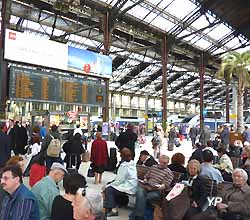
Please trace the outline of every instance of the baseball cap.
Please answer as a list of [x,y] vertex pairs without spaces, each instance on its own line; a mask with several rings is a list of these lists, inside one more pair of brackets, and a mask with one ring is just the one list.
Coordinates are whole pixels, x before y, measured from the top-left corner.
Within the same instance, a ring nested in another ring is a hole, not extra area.
[[51,167],[50,170],[59,169],[60,169],[66,173],[68,173],[67,169],[61,164],[57,162],[54,162]]

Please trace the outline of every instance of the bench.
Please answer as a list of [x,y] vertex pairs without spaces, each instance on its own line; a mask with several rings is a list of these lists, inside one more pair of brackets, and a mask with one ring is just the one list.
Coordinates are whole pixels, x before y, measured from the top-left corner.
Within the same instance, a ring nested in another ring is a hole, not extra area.
[[[171,188],[170,188],[167,190],[163,191],[162,195],[161,200],[155,201],[152,203],[152,205],[154,208],[154,220],[161,220],[163,219],[162,210],[162,202],[165,198],[165,197],[168,193],[169,191],[170,193]],[[173,178],[172,184],[171,184],[172,186],[176,183],[180,182],[180,178],[182,177],[183,173],[172,171],[174,177]]]

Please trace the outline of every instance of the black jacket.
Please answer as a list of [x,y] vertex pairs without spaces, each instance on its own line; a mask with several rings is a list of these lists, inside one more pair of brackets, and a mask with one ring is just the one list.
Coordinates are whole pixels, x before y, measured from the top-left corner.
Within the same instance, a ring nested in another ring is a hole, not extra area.
[[135,141],[136,143],[138,136],[130,129],[128,129],[124,132],[123,132],[120,134],[115,142],[115,143],[119,150],[121,150],[121,149],[126,147],[127,148],[131,150],[133,156],[134,158],[135,152],[134,154],[135,148],[134,150],[135,146]]
[[148,167],[155,165],[159,163],[150,155],[150,157],[144,162],[143,162],[139,160],[137,161],[137,165],[141,165],[150,166]]
[[0,167],[6,166],[5,165],[5,164],[9,159],[11,156],[11,147],[10,149],[11,140],[9,136],[1,131],[0,132]]

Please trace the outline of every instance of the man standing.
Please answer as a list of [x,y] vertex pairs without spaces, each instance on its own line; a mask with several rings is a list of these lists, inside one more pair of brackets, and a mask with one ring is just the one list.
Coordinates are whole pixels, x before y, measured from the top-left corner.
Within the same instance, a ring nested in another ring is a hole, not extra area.
[[5,164],[9,159],[11,156],[11,150],[10,145],[11,141],[9,136],[3,132],[3,131],[5,124],[4,122],[0,122],[0,168],[5,166]]
[[54,198],[58,195],[59,195],[59,188],[57,185],[63,178],[65,174],[67,171],[65,167],[62,164],[58,163],[53,163],[51,167],[50,171],[48,175],[38,182],[32,187],[32,191],[36,197],[38,201],[38,203],[40,214],[40,220],[50,220],[52,206]]
[[227,124],[225,124],[223,129],[221,133],[220,132],[221,142],[222,144],[225,149],[228,150],[230,139],[230,132],[228,127]]
[[115,142],[115,143],[119,150],[120,151],[124,148],[128,148],[131,152],[132,153],[132,157],[134,160],[135,154],[135,142],[136,142],[138,137],[133,131],[133,125],[129,124],[128,123],[127,130],[124,132],[123,132],[120,134]]
[[211,139],[211,130],[210,132],[209,127],[207,124],[203,130],[202,128],[200,135],[200,139],[199,141],[202,145],[207,146],[207,142]]
[[192,147],[195,148],[195,145],[196,139],[198,135],[198,130],[194,125],[190,130],[189,134],[192,142]]
[[[58,131],[58,127],[56,125],[52,125],[50,133],[46,135],[44,139],[43,140],[42,144],[41,151],[44,155],[46,159],[46,166],[48,170],[50,169],[51,165],[55,162],[63,163],[62,162],[62,160],[60,156],[61,145],[61,139],[60,135]],[[48,155],[48,151],[49,145],[50,145],[52,141],[56,143],[54,144],[53,149],[58,148],[59,153],[58,154],[58,155],[52,157],[51,155]],[[60,146],[56,146],[56,145],[60,145]]]
[[245,141],[250,142],[250,130],[247,125],[246,127],[245,125],[245,131],[244,129],[243,133],[244,143]]
[[35,197],[31,191],[22,183],[22,171],[20,166],[7,166],[3,168],[1,180],[1,184],[3,188],[8,194],[4,199],[2,206],[0,220],[40,220],[39,215],[39,211],[37,201]]
[[176,134],[175,126],[174,124],[170,124],[169,139],[168,146],[168,150],[171,151],[173,150],[175,141],[177,137],[177,132]]

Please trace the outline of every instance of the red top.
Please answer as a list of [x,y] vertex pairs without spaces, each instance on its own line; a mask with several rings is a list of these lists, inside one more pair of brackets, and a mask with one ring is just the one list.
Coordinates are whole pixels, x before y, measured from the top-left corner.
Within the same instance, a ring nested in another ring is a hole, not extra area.
[[91,149],[91,155],[90,160],[95,164],[93,165],[100,166],[107,166],[108,162],[108,150],[106,141],[101,139],[102,138],[97,138],[97,139],[93,141]]
[[30,169],[30,173],[29,184],[31,187],[34,185],[45,176],[46,176],[46,167],[42,165],[36,163],[32,165]]

